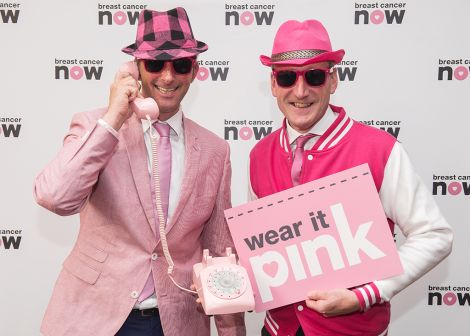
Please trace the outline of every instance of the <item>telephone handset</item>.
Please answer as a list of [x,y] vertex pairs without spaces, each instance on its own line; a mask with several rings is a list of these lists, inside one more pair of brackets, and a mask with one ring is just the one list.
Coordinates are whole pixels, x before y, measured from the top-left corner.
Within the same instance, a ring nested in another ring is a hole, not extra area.
[[[157,120],[159,115],[159,109],[157,104],[153,98],[140,98],[136,97],[130,104],[132,110],[140,119],[144,119]],[[137,65],[134,61],[130,61],[121,65],[119,71],[124,72],[130,73],[135,80],[139,80],[139,71]]]

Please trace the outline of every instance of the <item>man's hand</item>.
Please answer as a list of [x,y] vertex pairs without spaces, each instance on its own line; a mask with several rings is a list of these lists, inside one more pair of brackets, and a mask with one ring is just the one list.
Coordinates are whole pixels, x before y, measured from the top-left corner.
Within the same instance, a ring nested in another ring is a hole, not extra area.
[[[190,287],[191,290],[196,292],[197,290],[196,286],[195,284],[191,284]],[[196,303],[201,304],[201,298],[200,300],[199,295],[196,300]],[[197,295],[196,293],[195,295]]]
[[124,122],[133,114],[129,107],[129,103],[139,96],[140,96],[138,83],[137,80],[132,77],[130,73],[119,71],[116,75],[113,83],[110,88],[110,93],[107,113],[103,116],[103,120],[116,130],[119,130]]
[[[202,306],[202,302],[198,295],[196,300],[197,306],[197,310],[201,313],[205,314],[205,312]],[[191,284],[190,289],[194,291],[197,291],[196,285],[195,284]],[[196,293],[195,295],[197,295]]]
[[306,302],[306,306],[322,314],[326,317],[349,314],[360,310],[360,305],[356,296],[353,292],[347,289],[333,289],[335,290],[323,291],[319,291],[313,290],[308,293]]

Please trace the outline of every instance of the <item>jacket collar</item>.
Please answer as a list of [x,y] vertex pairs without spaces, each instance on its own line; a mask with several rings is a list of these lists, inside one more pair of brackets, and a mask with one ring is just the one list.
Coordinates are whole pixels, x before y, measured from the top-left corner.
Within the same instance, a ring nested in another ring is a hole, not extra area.
[[[327,112],[311,129],[308,133],[314,133],[320,135],[314,146],[311,150],[316,151],[322,151],[333,147],[343,139],[350,130],[354,121],[347,116],[343,108],[332,105],[330,105]],[[290,153],[290,144],[289,137],[295,137],[294,129],[289,130],[290,126],[287,125],[287,120],[284,118],[283,124],[280,133],[279,142],[281,147],[286,153]],[[337,115],[331,119],[331,114]]]

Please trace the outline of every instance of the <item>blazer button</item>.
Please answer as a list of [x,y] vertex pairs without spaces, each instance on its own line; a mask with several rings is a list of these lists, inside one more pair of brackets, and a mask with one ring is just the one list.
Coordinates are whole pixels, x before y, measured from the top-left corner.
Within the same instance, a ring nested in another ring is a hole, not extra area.
[[153,253],[151,256],[151,258],[153,261],[157,260],[158,256],[157,253]]
[[303,311],[304,308],[303,305],[300,305],[297,307],[298,311]]
[[132,291],[130,296],[135,299],[138,298],[139,294],[137,291]]

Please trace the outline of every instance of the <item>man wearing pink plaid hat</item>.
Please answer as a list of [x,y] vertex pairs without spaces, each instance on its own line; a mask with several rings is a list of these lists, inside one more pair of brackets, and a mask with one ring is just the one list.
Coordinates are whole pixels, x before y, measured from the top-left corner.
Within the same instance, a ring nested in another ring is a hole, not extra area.
[[338,76],[335,67],[343,58],[344,50],[333,51],[328,33],[320,21],[308,20],[303,22],[287,21],[280,26],[275,37],[271,56],[260,56],[261,63],[272,69],[270,80],[272,93],[285,117],[282,127],[261,140],[250,152],[249,179],[250,194],[254,200],[364,163],[368,163],[392,233],[397,226],[407,239],[398,249],[404,271],[401,275],[381,280],[371,279],[371,282],[355,288],[341,288],[324,291],[316,290],[313,282],[310,293],[305,293],[305,301],[270,310],[266,313],[262,335],[363,336],[386,335],[390,318],[390,299],[429,271],[450,253],[453,237],[451,228],[443,217],[429,192],[415,172],[405,151],[400,143],[388,133],[359,123],[351,119],[343,108],[330,104],[330,97],[338,87]]
[[[195,296],[175,286],[171,279],[183,287],[190,288],[193,265],[201,261],[204,248],[214,256],[222,255],[233,243],[222,211],[230,206],[231,163],[228,143],[183,115],[181,103],[198,71],[196,56],[208,48],[206,44],[195,39],[186,12],[182,7],[163,12],[145,10],[140,13],[135,43],[123,48],[124,52],[134,57],[134,63],[118,73],[112,83],[107,107],[74,115],[61,152],[35,179],[34,196],[39,204],[60,215],[80,214],[80,230],[75,244],[58,278],[41,327],[42,334],[49,336],[153,336],[210,335],[210,319],[201,310]],[[214,316],[219,335],[245,335],[243,313]],[[150,110],[147,121],[136,115],[136,99],[146,97],[158,104],[159,116]],[[174,266],[171,273],[161,241],[165,236]]]

